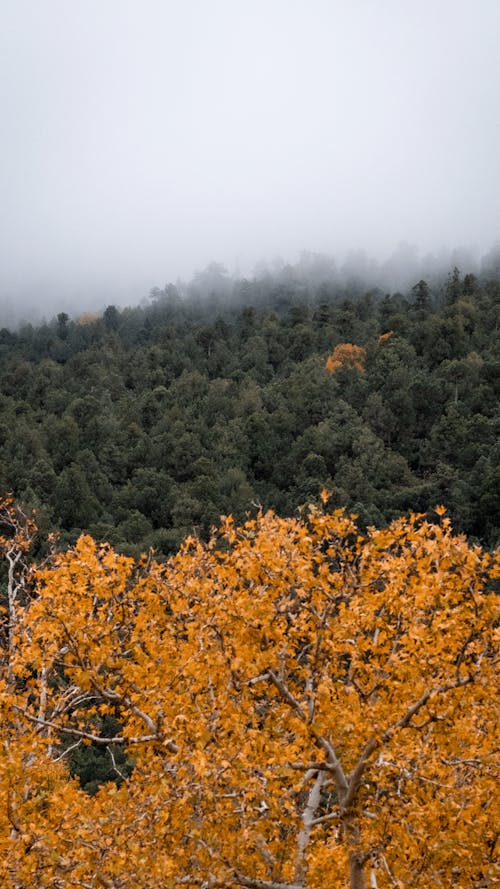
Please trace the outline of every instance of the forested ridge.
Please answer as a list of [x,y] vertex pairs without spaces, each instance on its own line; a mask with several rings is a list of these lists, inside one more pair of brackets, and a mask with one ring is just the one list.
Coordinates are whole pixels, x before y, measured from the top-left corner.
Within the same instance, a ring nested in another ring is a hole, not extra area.
[[[224,513],[241,520],[261,507],[292,516],[299,506],[316,501],[322,487],[332,491],[330,507],[344,506],[358,514],[361,526],[381,526],[410,511],[428,512],[438,503],[446,504],[455,528],[491,547],[498,540],[499,438],[498,387],[500,372],[498,325],[500,286],[497,278],[460,273],[456,268],[439,287],[420,281],[404,295],[344,287],[340,292],[326,281],[314,286],[292,277],[242,281],[230,289],[223,275],[215,273],[212,292],[202,296],[193,291],[182,299],[174,286],[154,290],[145,306],[120,310],[111,305],[100,315],[85,314],[72,320],[64,312],[47,324],[0,330],[0,490],[10,491],[28,509],[36,508],[38,524],[46,531],[59,530],[63,544],[73,542],[83,530],[135,556],[151,547],[164,554],[174,552],[187,533],[206,538]],[[360,348],[361,361],[327,362],[342,344]]]

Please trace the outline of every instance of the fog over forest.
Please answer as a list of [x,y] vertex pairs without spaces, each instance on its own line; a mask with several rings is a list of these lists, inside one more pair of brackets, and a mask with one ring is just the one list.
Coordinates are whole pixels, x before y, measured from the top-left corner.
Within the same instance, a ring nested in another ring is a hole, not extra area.
[[200,282],[213,261],[222,264],[229,279],[266,274],[329,275],[342,283],[355,278],[371,287],[399,290],[458,265],[468,273],[496,268],[500,235],[499,116],[500,57],[497,50],[500,10],[497,0],[423,0],[414,6],[394,0],[242,0],[184,0],[92,0],[70,4],[63,0],[4,0],[0,38],[0,105],[3,127],[0,151],[0,323],[117,305],[136,304],[154,287],[179,280]]

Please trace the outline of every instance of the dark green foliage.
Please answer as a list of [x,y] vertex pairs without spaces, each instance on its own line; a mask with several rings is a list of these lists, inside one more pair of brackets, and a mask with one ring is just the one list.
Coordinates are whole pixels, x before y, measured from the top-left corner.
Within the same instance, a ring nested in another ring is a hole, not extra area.
[[[133,771],[133,762],[125,753],[121,745],[107,745],[92,743],[90,744],[81,744],[71,749],[69,753],[69,763],[71,775],[78,778],[81,786],[89,795],[94,795],[103,783],[111,781],[119,786]],[[115,736],[120,733],[120,724],[112,715],[106,715],[101,721],[99,732],[99,736],[103,738]]]
[[[410,509],[425,512],[441,501],[448,507],[456,527],[490,545],[498,541],[499,431],[498,409],[500,285],[494,278],[482,280],[454,270],[440,291],[420,280],[407,295],[357,291],[355,282],[341,292],[323,279],[314,287],[292,269],[254,281],[231,282],[216,263],[196,279],[183,299],[174,287],[153,290],[148,306],[121,310],[109,305],[101,317],[78,324],[62,312],[53,323],[0,331],[0,486],[38,510],[44,526],[59,528],[63,545],[85,530],[134,555],[153,546],[168,555],[188,532],[207,536],[221,514],[233,513],[239,521],[260,506],[288,514],[317,497],[323,485],[333,491],[332,502],[359,512],[362,522],[381,524]],[[343,366],[332,375],[324,369],[327,356],[343,341],[365,347],[366,372]]]

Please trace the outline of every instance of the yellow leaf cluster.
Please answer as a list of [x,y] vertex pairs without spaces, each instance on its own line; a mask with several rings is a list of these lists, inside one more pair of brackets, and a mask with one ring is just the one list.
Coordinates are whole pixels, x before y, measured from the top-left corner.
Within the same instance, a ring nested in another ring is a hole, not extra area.
[[354,345],[349,343],[343,343],[337,345],[326,361],[326,369],[333,374],[339,367],[351,367],[363,373],[365,368],[366,352],[363,347]]
[[[498,559],[453,534],[448,518],[433,526],[416,516],[396,521],[390,528],[360,534],[353,519],[340,510],[328,515],[316,509],[302,519],[282,519],[268,512],[238,529],[229,517],[209,545],[190,539],[166,565],[137,563],[86,537],[37,572],[33,594],[18,606],[15,641],[3,659],[0,686],[0,885],[149,889],[175,885],[295,889],[455,886],[465,889],[493,883],[498,814],[495,810],[496,600],[490,584],[498,572]],[[132,776],[120,785],[106,784],[90,799],[67,774],[65,747],[85,742],[126,746],[135,764]],[[113,711],[121,728],[114,738],[101,737],[99,717]]]

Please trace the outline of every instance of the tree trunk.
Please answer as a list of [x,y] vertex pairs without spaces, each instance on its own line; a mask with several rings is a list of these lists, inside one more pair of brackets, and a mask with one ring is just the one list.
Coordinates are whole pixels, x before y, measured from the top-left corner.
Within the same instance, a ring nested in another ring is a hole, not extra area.
[[349,856],[350,878],[350,889],[366,889],[365,869],[366,857],[362,852],[351,852]]

